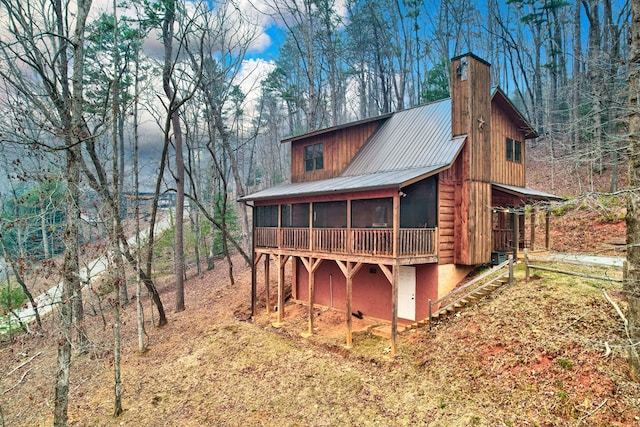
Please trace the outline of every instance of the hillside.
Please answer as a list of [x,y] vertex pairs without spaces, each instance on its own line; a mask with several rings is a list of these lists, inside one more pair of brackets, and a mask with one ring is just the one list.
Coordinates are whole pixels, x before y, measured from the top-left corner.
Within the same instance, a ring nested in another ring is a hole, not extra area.
[[[187,312],[169,314],[169,326],[159,329],[148,328],[150,349],[145,355],[136,353],[134,306],[129,306],[124,314],[124,415],[112,419],[112,374],[111,329],[97,315],[89,318],[92,349],[89,355],[74,357],[69,425],[219,426],[306,425],[415,425],[426,421],[430,425],[574,425],[582,419],[581,425],[633,425],[640,420],[640,387],[628,380],[623,351],[623,328],[612,307],[602,297],[596,283],[544,274],[541,279],[526,283],[521,280],[461,314],[438,325],[433,329],[406,333],[400,336],[398,358],[388,357],[388,341],[362,332],[356,334],[352,350],[342,348],[343,337],[322,332],[340,330],[341,314],[318,310],[318,335],[306,340],[299,335],[306,327],[304,311],[288,306],[286,327],[275,330],[261,307],[254,323],[236,317],[247,310],[250,286],[248,270],[244,269],[233,287],[228,283],[225,267],[220,263],[217,270],[187,281]],[[5,391],[0,402],[7,426],[51,425],[55,354],[51,332],[42,337],[24,337],[0,350],[3,369],[1,386]],[[165,304],[171,305],[170,283],[161,286]],[[613,352],[605,357],[605,341]]]
[[[174,314],[171,279],[158,283],[169,316],[167,327],[152,328],[150,304],[145,303],[149,351],[138,354],[134,305],[123,311],[123,368],[124,414],[113,419],[112,322],[108,301],[89,298],[86,307],[91,348],[89,354],[73,357],[69,417],[71,426],[143,425],[148,426],[396,425],[471,426],[625,426],[640,425],[640,386],[627,378],[624,329],[612,306],[604,299],[598,287],[605,286],[624,309],[618,285],[539,272],[533,281],[525,283],[520,265],[515,286],[502,289],[461,314],[436,325],[432,330],[421,329],[400,335],[398,357],[389,357],[389,341],[369,334],[366,327],[375,321],[354,319],[354,326],[363,329],[355,334],[353,349],[344,349],[344,315],[333,311],[317,309],[316,334],[308,339],[300,337],[306,329],[306,308],[292,303],[286,307],[286,323],[281,329],[271,326],[275,316],[266,314],[262,303],[254,320],[247,321],[250,296],[250,273],[239,258],[235,258],[236,284],[229,284],[227,265],[219,260],[216,270],[197,278],[192,271],[186,285],[186,311]],[[22,336],[1,348],[0,412],[6,426],[51,426],[56,349],[55,317],[48,317],[43,336]],[[623,206],[594,197],[583,197],[578,204],[559,209],[552,221],[552,248],[557,251],[622,254],[619,243],[624,237]],[[533,161],[533,187],[565,195],[577,194],[569,173],[562,192],[544,186],[551,181]]]

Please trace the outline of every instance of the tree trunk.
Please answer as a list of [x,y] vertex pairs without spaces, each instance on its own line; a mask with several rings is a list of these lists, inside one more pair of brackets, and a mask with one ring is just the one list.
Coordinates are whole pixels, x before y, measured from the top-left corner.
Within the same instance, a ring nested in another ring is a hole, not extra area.
[[139,189],[139,134],[138,117],[139,73],[140,59],[139,57],[140,49],[136,46],[135,57],[135,70],[133,128],[133,162],[135,204],[135,231],[136,257],[135,261],[136,281],[136,303],[137,325],[138,349],[141,354],[146,351],[145,337],[146,333],[144,323],[144,313],[142,301],[141,259],[140,222]]
[[[184,195],[184,163],[182,149],[183,143],[180,119],[175,97],[176,93],[172,85],[171,76],[173,68],[173,35],[175,19],[176,5],[174,0],[166,1],[164,19],[162,25],[162,38],[165,51],[163,73],[163,89],[169,101],[168,111],[174,135],[174,141],[176,172],[175,176],[176,186],[175,221],[175,260],[176,300],[175,311],[179,312],[185,310],[184,297],[184,249],[183,245]],[[169,138],[169,134],[165,134],[165,138]]]
[[626,219],[627,233],[627,267],[625,289],[629,305],[628,320],[629,336],[631,345],[629,354],[630,374],[635,381],[640,381],[640,358],[635,344],[640,342],[640,97],[640,0],[631,0],[631,6],[632,10],[631,39],[629,63],[629,107],[628,184],[630,190],[628,194]]

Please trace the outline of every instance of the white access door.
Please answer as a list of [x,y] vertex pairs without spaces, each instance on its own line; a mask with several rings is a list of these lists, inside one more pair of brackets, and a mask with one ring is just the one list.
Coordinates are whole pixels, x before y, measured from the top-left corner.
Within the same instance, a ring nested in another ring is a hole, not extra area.
[[416,287],[416,268],[411,266],[399,266],[398,301],[398,317],[403,319],[415,321],[416,313],[416,303],[415,299]]

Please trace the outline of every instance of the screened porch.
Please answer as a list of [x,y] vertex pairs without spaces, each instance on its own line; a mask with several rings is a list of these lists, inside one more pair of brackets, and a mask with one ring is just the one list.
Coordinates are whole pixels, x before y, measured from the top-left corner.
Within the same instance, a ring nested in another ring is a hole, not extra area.
[[386,257],[406,257],[435,256],[437,252],[437,234],[435,189],[424,188],[426,183],[408,190],[409,196],[402,192],[397,197],[389,197],[366,199],[264,205],[256,207],[255,212],[254,242],[256,249],[276,248],[282,250],[310,253]]

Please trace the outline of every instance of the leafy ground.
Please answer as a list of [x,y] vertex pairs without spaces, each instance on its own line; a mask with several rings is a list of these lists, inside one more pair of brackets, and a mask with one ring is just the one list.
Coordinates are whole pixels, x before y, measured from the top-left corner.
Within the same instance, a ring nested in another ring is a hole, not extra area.
[[[525,426],[599,425],[604,426],[640,425],[640,386],[628,380],[624,348],[624,331],[618,316],[597,288],[604,283],[538,272],[542,277],[527,283],[521,280],[462,313],[435,326],[431,331],[424,329],[401,334],[397,358],[388,355],[389,341],[362,331],[355,335],[353,349],[344,349],[344,319],[340,313],[317,309],[317,334],[305,340],[300,333],[306,330],[306,309],[292,304],[286,307],[286,322],[282,328],[273,328],[274,314],[266,315],[263,305],[253,322],[243,320],[247,312],[250,287],[248,270],[236,259],[236,270],[242,270],[233,286],[229,283],[224,264],[201,278],[191,278],[187,284],[187,311],[169,314],[169,326],[152,329],[147,305],[149,351],[140,355],[136,350],[134,306],[124,312],[123,405],[126,411],[118,418],[112,418],[113,386],[110,315],[107,311],[104,325],[101,315],[89,316],[90,334],[93,345],[89,354],[74,357],[69,413],[70,425],[223,426],[320,425],[450,425]],[[55,355],[53,331],[41,337],[22,337],[0,350],[2,369],[0,403],[6,426],[51,425]],[[172,303],[171,284],[167,281],[159,285],[169,310]],[[54,328],[52,318],[45,325],[48,331]],[[618,303],[620,293],[610,289]],[[613,351],[607,356],[605,342]]]
[[[515,286],[502,289],[461,314],[426,329],[401,334],[398,355],[391,359],[388,340],[367,333],[371,321],[352,320],[362,330],[355,334],[353,349],[344,348],[344,315],[333,311],[316,309],[316,334],[309,338],[301,337],[306,330],[306,307],[288,304],[284,326],[273,328],[274,314],[265,314],[263,300],[253,321],[247,321],[250,287],[250,272],[235,258],[236,283],[231,285],[225,263],[219,260],[216,269],[199,278],[192,274],[186,285],[186,311],[174,314],[171,279],[158,282],[168,312],[169,324],[162,328],[152,328],[150,305],[145,303],[149,350],[144,355],[137,352],[135,308],[129,305],[123,314],[123,415],[113,418],[112,316],[108,300],[89,299],[86,308],[91,346],[89,354],[73,356],[69,417],[72,426],[202,426],[324,426],[342,425],[521,426],[640,426],[640,386],[628,379],[624,329],[613,307],[605,300],[599,287],[605,286],[616,302],[625,309],[618,284],[573,278],[540,271],[533,281],[525,283],[520,265]],[[0,407],[5,426],[51,426],[56,349],[55,317],[46,318],[43,335],[21,336],[0,348]],[[552,219],[552,248],[559,251],[619,254],[624,231],[622,208],[598,210],[603,201],[582,201]]]

